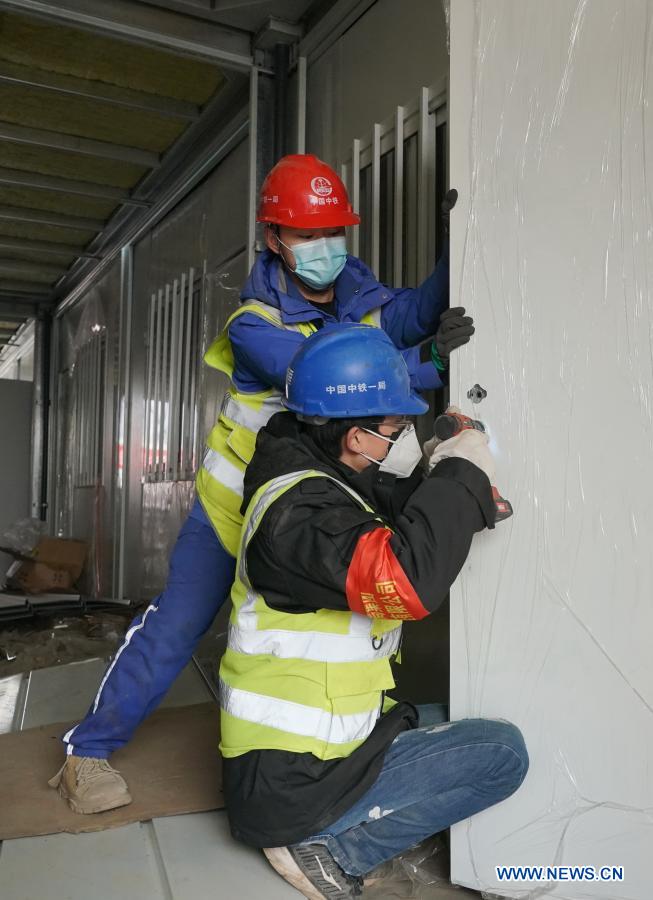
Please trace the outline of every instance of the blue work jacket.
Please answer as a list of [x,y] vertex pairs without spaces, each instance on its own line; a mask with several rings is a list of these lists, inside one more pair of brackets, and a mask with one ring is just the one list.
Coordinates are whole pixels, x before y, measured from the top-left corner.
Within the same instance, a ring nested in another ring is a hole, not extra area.
[[[336,317],[308,302],[285,272],[277,254],[267,249],[257,259],[241,292],[241,300],[256,299],[279,309],[283,321],[291,324],[313,320],[318,326],[331,322],[359,322],[370,310],[381,307],[381,325],[405,358],[414,390],[421,391],[439,388],[445,383],[431,361],[421,362],[420,345],[436,333],[441,313],[448,308],[449,278],[448,257],[446,253],[441,257],[432,273],[419,287],[394,289],[380,283],[368,267],[358,257],[348,256],[345,267],[335,283],[335,301]],[[286,369],[305,338],[298,332],[279,329],[256,315],[244,312],[230,324],[229,335],[235,362],[233,380],[239,390],[254,392],[264,390],[271,386],[284,390]]]

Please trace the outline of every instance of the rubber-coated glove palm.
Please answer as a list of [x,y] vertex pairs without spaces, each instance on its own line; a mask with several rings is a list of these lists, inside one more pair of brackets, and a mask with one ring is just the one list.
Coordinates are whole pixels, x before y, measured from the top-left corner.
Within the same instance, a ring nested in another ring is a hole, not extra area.
[[472,317],[465,315],[465,307],[456,307],[445,311],[441,316],[439,326],[432,345],[432,359],[434,364],[439,371],[443,371],[448,367],[450,353],[457,348],[467,343],[475,332]]

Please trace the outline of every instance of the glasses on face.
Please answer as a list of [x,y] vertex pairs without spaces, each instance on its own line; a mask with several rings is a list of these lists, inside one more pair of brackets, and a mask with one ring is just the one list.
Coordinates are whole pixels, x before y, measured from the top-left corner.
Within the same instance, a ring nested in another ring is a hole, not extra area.
[[[367,425],[365,430],[371,431],[383,437],[395,436],[401,433],[406,427],[413,426],[414,422],[412,418],[403,418],[393,422],[381,421],[375,422],[371,422]],[[380,434],[379,429],[381,425],[391,430],[389,435]]]

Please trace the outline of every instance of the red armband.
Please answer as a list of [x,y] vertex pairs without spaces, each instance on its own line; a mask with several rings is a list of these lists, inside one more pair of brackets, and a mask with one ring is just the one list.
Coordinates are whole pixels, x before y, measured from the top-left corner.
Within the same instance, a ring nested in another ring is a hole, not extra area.
[[353,611],[372,618],[403,620],[419,620],[428,615],[428,611],[423,605],[389,544],[393,532],[386,528],[378,528],[365,534],[359,539],[348,570],[346,582],[346,594],[349,607]]

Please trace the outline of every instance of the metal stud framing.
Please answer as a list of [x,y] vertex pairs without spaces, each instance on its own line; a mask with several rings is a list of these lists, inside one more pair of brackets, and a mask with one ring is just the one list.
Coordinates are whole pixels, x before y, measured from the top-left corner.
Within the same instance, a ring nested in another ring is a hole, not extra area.
[[380,231],[380,178],[381,156],[381,126],[377,122],[373,127],[372,150],[372,199],[371,208],[372,220],[371,267],[374,272],[379,273]]
[[78,351],[73,374],[75,397],[75,439],[76,453],[73,462],[73,485],[77,488],[95,487],[101,480],[102,448],[102,428],[104,417],[103,402],[105,394],[106,344],[106,333],[102,330],[92,336]]
[[249,114],[249,158],[248,193],[248,268],[252,267],[255,258],[256,230],[256,214],[258,194],[257,171],[258,125],[258,71],[254,67],[250,73]]
[[[351,200],[355,214],[360,212],[360,153],[361,143],[359,139],[354,139],[352,146],[352,154],[351,175],[352,179]],[[358,256],[359,252],[360,238],[358,228],[354,228],[351,236],[352,252],[353,256]]]
[[393,236],[394,253],[393,268],[394,282],[398,285],[402,284],[403,274],[403,216],[404,194],[404,124],[405,110],[403,106],[398,106],[395,113],[394,198],[394,213]]
[[[429,204],[427,187],[430,145],[429,118],[429,88],[423,87],[420,92],[419,99],[418,126],[418,166],[417,195],[418,219],[418,234],[426,236],[428,230],[428,220]],[[420,240],[418,244],[417,269],[419,282],[425,279],[428,273],[428,256],[426,240]]]
[[304,154],[306,145],[306,113],[307,91],[307,61],[305,56],[300,56],[297,60],[297,68],[296,72],[297,84],[297,126],[296,145],[298,154]]
[[133,246],[127,245],[123,250],[121,256],[121,275],[118,359],[119,365],[116,402],[114,409],[114,450],[113,473],[116,496],[113,527],[114,545],[118,550],[113,555],[112,593],[115,600],[122,600],[125,596],[125,563],[127,532],[127,514],[129,502],[129,469],[131,438],[131,405],[130,401],[131,381],[131,340],[133,293]]
[[[404,230],[406,214],[414,210],[417,229],[416,248],[410,248],[416,259],[410,269],[420,282],[425,278],[433,261],[433,249],[435,245],[433,204],[435,169],[435,143],[433,137],[436,125],[446,121],[447,84],[445,79],[441,84],[421,88],[417,98],[404,106],[398,106],[391,117],[374,125],[368,138],[353,140],[350,155],[341,163],[341,171],[348,186],[355,211],[360,212],[361,196],[361,172],[370,166],[369,190],[371,194],[368,198],[370,219],[351,232],[351,251],[358,256],[361,246],[360,228],[367,229],[369,253],[368,263],[377,274],[380,264],[381,190],[381,160],[386,153],[394,149],[392,249],[392,269],[394,284],[400,285],[407,275],[404,262],[406,251]],[[405,152],[408,140],[417,140],[417,166],[405,175],[408,159]]]
[[166,481],[189,480],[194,476],[197,465],[199,435],[197,411],[198,390],[197,367],[201,354],[201,324],[203,316],[203,280],[192,267],[151,296],[148,332],[148,343],[143,451],[143,476],[145,481]]

